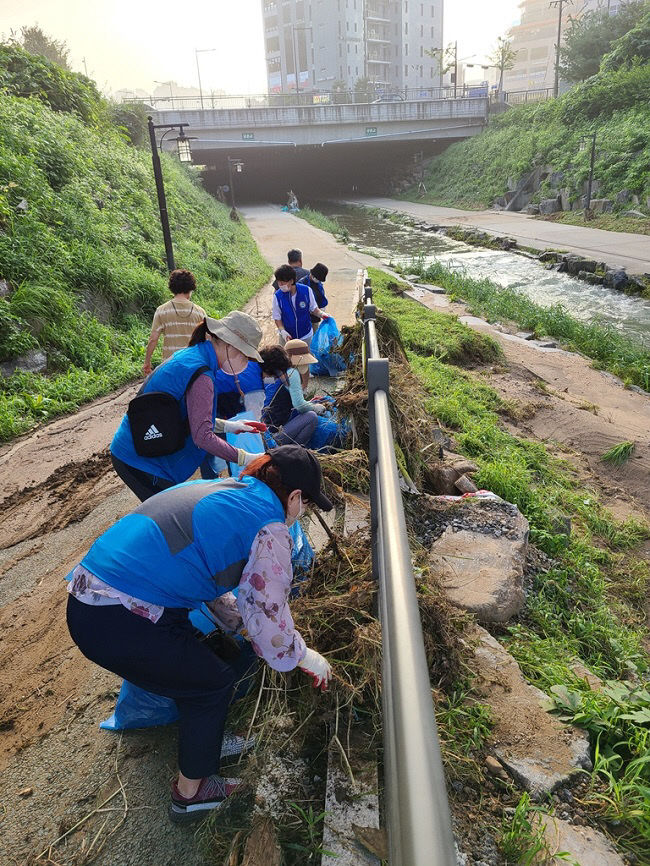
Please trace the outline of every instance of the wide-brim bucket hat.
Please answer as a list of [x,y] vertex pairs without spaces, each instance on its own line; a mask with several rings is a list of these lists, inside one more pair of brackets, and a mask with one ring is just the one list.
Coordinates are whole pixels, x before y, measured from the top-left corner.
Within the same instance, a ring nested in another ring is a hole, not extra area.
[[262,330],[256,321],[250,316],[240,311],[234,311],[219,320],[206,316],[205,320],[209,333],[237,349],[251,359],[262,362],[262,358],[257,350],[262,337]]
[[296,367],[307,366],[313,363],[318,363],[317,359],[310,353],[309,347],[305,341],[298,339],[291,339],[286,342],[284,347],[290,359],[292,366]]

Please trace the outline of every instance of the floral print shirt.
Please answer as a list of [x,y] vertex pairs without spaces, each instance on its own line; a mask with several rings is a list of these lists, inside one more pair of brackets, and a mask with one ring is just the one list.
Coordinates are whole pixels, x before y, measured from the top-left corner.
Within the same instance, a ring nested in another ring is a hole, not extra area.
[[[263,527],[255,538],[237,590],[237,597],[230,592],[206,603],[215,620],[225,631],[240,633],[250,641],[256,654],[264,659],[276,671],[288,671],[294,669],[305,655],[306,647],[304,640],[295,628],[288,601],[293,575],[291,561],[291,540],[286,523],[274,522]],[[78,564],[72,573],[67,590],[81,602],[91,605],[121,604],[132,612],[156,623],[162,615],[164,607],[140,600],[114,589]]]

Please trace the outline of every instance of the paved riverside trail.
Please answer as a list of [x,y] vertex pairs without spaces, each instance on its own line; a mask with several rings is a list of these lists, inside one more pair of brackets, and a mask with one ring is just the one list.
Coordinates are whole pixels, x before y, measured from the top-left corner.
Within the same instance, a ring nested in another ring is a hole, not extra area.
[[346,203],[381,208],[403,213],[441,225],[474,227],[494,235],[506,235],[515,239],[522,245],[540,249],[553,248],[575,253],[604,262],[610,266],[622,266],[630,273],[650,273],[650,236],[630,233],[609,231],[544,221],[522,213],[486,210],[482,211],[470,211],[381,197],[355,197],[342,200]]
[[[309,223],[272,205],[249,205],[239,209],[245,220],[262,255],[274,269],[287,262],[287,251],[292,248],[302,249],[304,267],[308,268],[317,262],[325,263],[330,270],[324,287],[329,303],[325,311],[334,318],[339,326],[353,323],[357,298],[354,292],[358,268],[379,264],[372,257],[350,250],[330,234],[314,227]],[[263,342],[277,342],[275,326],[271,316],[272,288],[270,283],[245,306],[245,311],[257,318],[263,329]]]

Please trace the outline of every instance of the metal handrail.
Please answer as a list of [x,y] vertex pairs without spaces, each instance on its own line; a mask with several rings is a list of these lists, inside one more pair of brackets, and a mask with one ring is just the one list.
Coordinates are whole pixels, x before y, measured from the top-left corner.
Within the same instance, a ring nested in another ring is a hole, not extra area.
[[362,270],[364,349],[369,416],[373,574],[379,586],[379,609],[382,633],[382,695],[386,808],[391,866],[455,866],[456,860],[451,822],[415,584],[397,467],[389,406],[389,363],[380,357],[370,281]]

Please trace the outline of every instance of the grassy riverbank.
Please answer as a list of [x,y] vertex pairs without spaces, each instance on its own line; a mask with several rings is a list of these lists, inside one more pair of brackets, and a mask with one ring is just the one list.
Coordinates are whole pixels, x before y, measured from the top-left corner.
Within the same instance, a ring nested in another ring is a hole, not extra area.
[[315,227],[328,232],[334,235],[344,242],[349,241],[349,235],[346,229],[341,226],[336,219],[331,218],[320,212],[307,207],[300,209],[295,215],[305,220]]
[[650,351],[637,341],[622,336],[613,328],[597,322],[581,322],[573,317],[559,304],[543,308],[515,290],[498,286],[488,279],[473,279],[447,269],[437,262],[427,267],[409,266],[409,272],[419,272],[424,280],[441,286],[447,290],[452,300],[462,300],[466,302],[471,312],[493,321],[509,320],[524,329],[534,332],[538,336],[550,336],[558,340],[564,348],[581,353],[594,360],[594,366],[608,371],[618,376],[627,384],[633,384],[650,391]]
[[[594,175],[600,184],[598,197],[614,198],[624,188],[637,195],[644,209],[650,186],[647,155],[650,144],[650,112],[647,96],[650,86],[650,63],[601,73],[576,86],[559,98],[535,105],[519,106],[491,119],[484,132],[468,140],[452,145],[429,163],[424,180],[428,192],[421,196],[414,186],[403,196],[409,200],[471,209],[488,207],[536,166],[550,166],[554,172],[561,172],[552,188],[566,188],[572,200],[582,194],[589,172],[589,150],[580,150],[581,138],[598,130],[598,144]],[[532,199],[536,201],[551,196],[551,184],[546,180]],[[618,208],[625,211],[631,205],[623,202]]]
[[[586,807],[623,846],[635,852],[645,864],[650,837],[650,766],[646,759],[650,737],[650,694],[634,681],[647,675],[649,661],[643,650],[643,604],[650,580],[647,564],[636,559],[634,551],[649,534],[648,527],[633,520],[619,523],[602,507],[593,491],[577,487],[574,473],[542,444],[510,433],[503,423],[515,410],[477,375],[449,362],[441,338],[460,327],[454,317],[429,311],[390,292],[391,277],[371,268],[375,301],[399,326],[411,366],[429,394],[428,409],[439,422],[452,431],[460,451],[479,464],[477,484],[516,504],[530,522],[531,542],[550,558],[549,569],[535,574],[520,621],[507,627],[501,637],[529,680],[554,697],[557,711],[589,732],[595,756],[595,767]],[[571,667],[576,658],[609,683],[601,692],[592,692]],[[411,326],[413,310],[417,311],[420,332],[415,339]],[[454,336],[447,347],[450,357],[458,341]],[[441,346],[436,354],[427,350],[430,342]],[[570,536],[563,528],[568,517],[571,522]],[[442,318],[448,321],[448,329],[440,328]]]
[[[150,153],[131,144],[123,128],[113,125],[108,109],[87,79],[61,70],[54,72],[43,58],[24,59],[20,50],[3,50],[0,59],[11,70],[19,60],[43,91],[42,98],[0,94],[0,279],[8,282],[8,293],[0,299],[0,361],[11,360],[34,348],[47,354],[47,375],[20,373],[0,380],[0,441],[6,440],[53,416],[70,411],[136,377],[140,372],[153,310],[168,297],[167,276]],[[269,272],[246,226],[229,221],[227,208],[203,191],[196,173],[165,153],[161,155],[177,266],[192,269],[198,278],[197,301],[216,317],[240,306],[265,280]],[[51,80],[63,78],[62,92],[75,94],[75,101],[50,107],[58,93]]]
[[593,218],[585,220],[583,211],[563,212],[537,218],[549,222],[556,222],[564,224],[610,231],[650,235],[650,217],[643,219],[636,217],[627,217],[615,213],[603,214],[594,214]]

